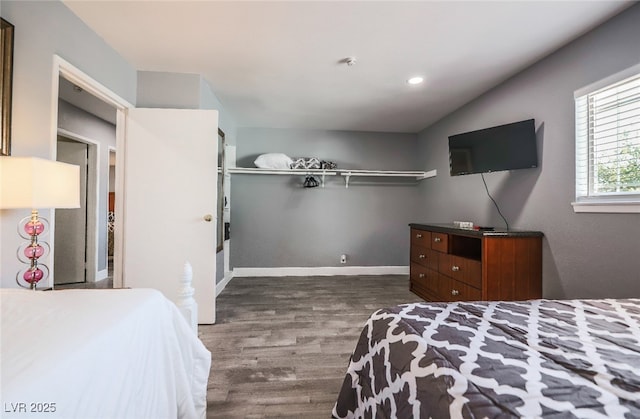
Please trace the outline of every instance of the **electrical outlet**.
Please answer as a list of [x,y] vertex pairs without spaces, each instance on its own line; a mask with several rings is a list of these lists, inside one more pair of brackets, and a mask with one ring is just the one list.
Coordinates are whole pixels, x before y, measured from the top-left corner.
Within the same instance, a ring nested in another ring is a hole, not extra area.
[[342,254],[340,258],[340,263],[342,264],[346,264],[347,260],[347,256],[346,254]]

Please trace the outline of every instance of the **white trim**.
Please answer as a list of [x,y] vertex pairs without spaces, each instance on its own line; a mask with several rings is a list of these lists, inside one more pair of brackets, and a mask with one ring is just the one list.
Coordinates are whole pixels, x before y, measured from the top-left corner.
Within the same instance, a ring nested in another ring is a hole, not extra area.
[[125,129],[126,119],[125,110],[117,109],[116,138],[116,148],[115,191],[114,216],[116,221],[114,227],[114,245],[113,288],[124,288],[126,282],[124,276],[123,269],[125,261],[125,246],[123,238],[125,229],[124,204],[126,198],[125,177],[124,165],[125,161]]
[[220,282],[216,284],[216,299],[228,284],[233,278],[234,276],[234,272],[232,271],[227,273],[226,273],[224,277]]
[[346,276],[359,275],[409,275],[409,266],[351,266],[349,267],[278,267],[258,268],[254,267],[238,268],[234,268],[233,273],[233,277],[271,277],[294,276],[335,276],[342,275]]
[[[109,89],[58,55],[54,55],[54,74],[56,79],[61,76],[101,100],[118,109],[131,108],[135,106],[126,100],[113,92]],[[57,95],[55,99],[57,102]]]
[[591,93],[595,91],[640,73],[640,63],[635,65],[591,84],[583,87],[574,91],[574,100],[580,97]]
[[100,143],[97,141],[85,136],[77,134],[62,128],[58,128],[57,133],[57,134],[68,138],[76,141],[94,145],[100,147]]
[[607,201],[605,202],[571,202],[574,212],[579,213],[640,213],[640,202],[621,202]]
[[575,187],[576,201],[571,203],[574,212],[603,213],[640,213],[640,201],[635,194],[616,193],[604,194],[592,194],[593,182],[593,163],[590,149],[594,140],[589,129],[591,104],[589,100],[590,95],[603,91],[612,90],[620,83],[628,83],[630,78],[635,83],[640,71],[640,63],[574,91],[575,107]]

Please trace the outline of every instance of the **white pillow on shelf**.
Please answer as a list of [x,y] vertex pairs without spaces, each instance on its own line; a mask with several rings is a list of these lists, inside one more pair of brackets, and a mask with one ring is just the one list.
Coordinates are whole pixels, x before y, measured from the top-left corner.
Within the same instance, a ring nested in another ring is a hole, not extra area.
[[290,169],[293,161],[290,157],[282,153],[268,153],[258,156],[254,162],[255,166],[259,168],[270,169]]

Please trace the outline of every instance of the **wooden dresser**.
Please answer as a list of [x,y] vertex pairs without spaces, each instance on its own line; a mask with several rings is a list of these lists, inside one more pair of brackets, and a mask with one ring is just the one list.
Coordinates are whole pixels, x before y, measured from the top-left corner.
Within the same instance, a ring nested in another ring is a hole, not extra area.
[[542,298],[542,233],[535,231],[504,230],[484,231],[456,228],[451,224],[410,224],[411,230],[410,261],[410,290],[427,301],[521,300]]

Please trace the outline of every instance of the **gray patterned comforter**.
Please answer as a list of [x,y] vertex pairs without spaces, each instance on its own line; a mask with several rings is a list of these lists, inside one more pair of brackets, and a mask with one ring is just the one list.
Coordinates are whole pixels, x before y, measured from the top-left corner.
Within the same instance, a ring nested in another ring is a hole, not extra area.
[[408,304],[375,312],[366,323],[351,359],[333,414],[337,418],[587,418],[640,418],[640,299],[598,300],[536,300],[519,302],[425,303]]

